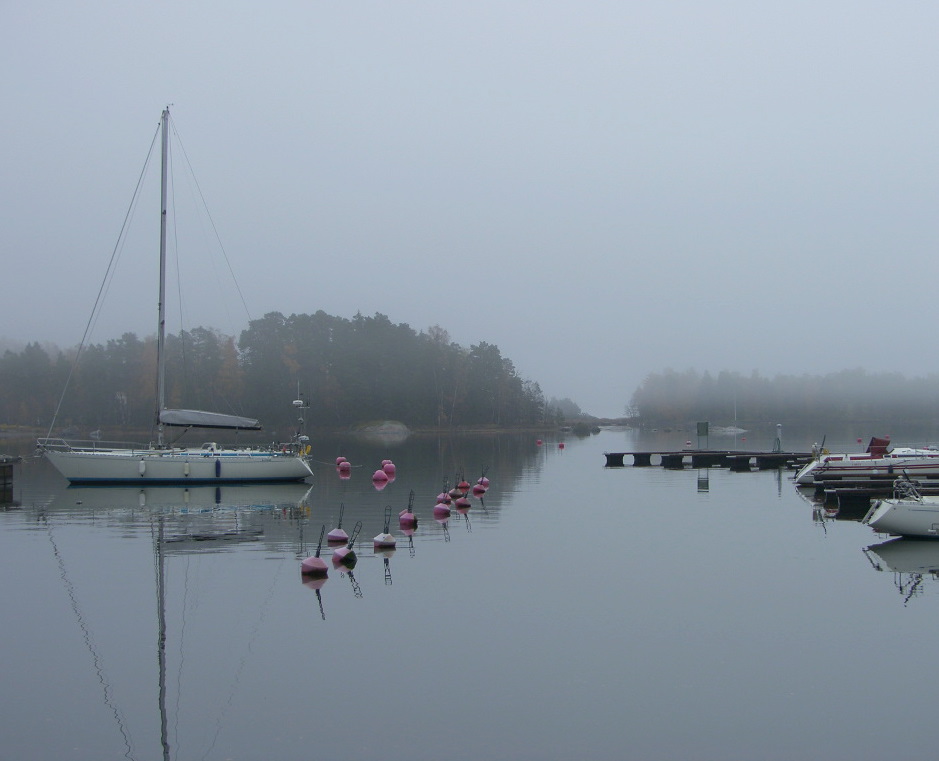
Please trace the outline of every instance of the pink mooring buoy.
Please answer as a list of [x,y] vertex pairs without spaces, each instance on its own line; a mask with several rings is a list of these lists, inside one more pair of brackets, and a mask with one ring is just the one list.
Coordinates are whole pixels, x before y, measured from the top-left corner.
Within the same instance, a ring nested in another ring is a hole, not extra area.
[[417,524],[417,518],[413,511],[413,504],[415,493],[412,488],[409,495],[409,502],[407,508],[403,510],[399,513],[399,527],[403,529],[411,530],[413,534],[413,529]]
[[344,504],[341,503],[340,507],[339,518],[337,527],[331,530],[327,535],[327,541],[330,543],[345,543],[348,541],[349,537],[346,531],[342,529],[342,520],[344,509]]
[[326,576],[328,573],[328,568],[324,560],[318,556],[312,556],[303,560],[301,564],[301,571],[304,575],[311,576]]
[[388,484],[390,480],[389,475],[382,470],[376,470],[372,477],[373,486],[380,491]]
[[354,566],[356,562],[356,557],[353,548],[355,542],[362,527],[362,522],[358,521],[355,526],[347,544],[334,550],[332,557],[332,564],[337,567],[341,565],[348,567]]
[[328,574],[328,568],[326,563],[320,556],[323,538],[325,533],[325,523],[322,527],[318,546],[315,555],[308,557],[301,562],[301,573],[307,576],[323,577]]
[[386,475],[391,476],[395,475],[396,471],[396,467],[394,463],[390,461],[385,461],[382,465],[382,470]]
[[340,543],[344,543],[349,540],[347,532],[340,527],[337,527],[329,532],[327,536],[327,540],[329,544]]
[[396,546],[396,541],[394,537],[390,532],[390,524],[392,507],[387,505],[385,511],[384,531],[373,538],[373,544],[375,548],[392,548]]
[[340,456],[336,458],[335,464],[338,466],[342,465],[342,463],[347,462],[346,458],[342,456]]

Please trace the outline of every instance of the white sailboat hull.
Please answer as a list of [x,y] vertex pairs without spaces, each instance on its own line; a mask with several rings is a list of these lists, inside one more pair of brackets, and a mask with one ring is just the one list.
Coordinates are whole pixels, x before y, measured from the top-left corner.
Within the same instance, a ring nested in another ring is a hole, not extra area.
[[140,449],[113,450],[47,449],[44,454],[57,470],[72,483],[176,483],[210,484],[219,483],[299,481],[311,476],[312,472],[306,461],[296,455],[263,450],[219,450],[207,452],[197,449],[178,449],[162,450]]
[[939,538],[939,498],[927,496],[915,498],[906,498],[884,499],[874,503],[862,522],[868,525],[877,532],[900,536]]

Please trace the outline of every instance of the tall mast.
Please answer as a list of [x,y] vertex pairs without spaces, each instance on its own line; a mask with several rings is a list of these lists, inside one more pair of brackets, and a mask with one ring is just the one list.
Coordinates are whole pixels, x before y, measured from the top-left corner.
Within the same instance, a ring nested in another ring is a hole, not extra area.
[[165,342],[165,288],[166,254],[167,192],[168,162],[168,135],[169,107],[162,112],[161,123],[162,140],[161,149],[161,209],[160,232],[159,287],[157,346],[157,445],[163,447],[163,426],[159,418],[162,411],[165,407],[165,362],[164,358]]

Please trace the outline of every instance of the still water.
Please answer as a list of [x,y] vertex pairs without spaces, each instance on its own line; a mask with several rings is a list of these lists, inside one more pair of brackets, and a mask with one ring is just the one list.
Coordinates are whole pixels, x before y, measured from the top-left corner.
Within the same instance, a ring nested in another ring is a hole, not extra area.
[[[939,543],[893,543],[875,554],[886,539],[846,516],[828,517],[792,486],[790,472],[605,467],[604,452],[684,445],[687,435],[608,431],[589,437],[537,442],[534,435],[414,437],[401,444],[336,439],[317,442],[314,485],[180,489],[71,488],[41,460],[28,459],[15,471],[14,504],[0,511],[3,677],[0,693],[0,759],[293,759],[317,757],[360,759],[878,759],[934,752],[939,670],[928,646],[939,623],[939,581],[925,569],[939,567]],[[354,571],[331,568],[325,583],[304,583],[299,560],[316,552],[321,528],[349,531],[361,520]],[[490,491],[444,523],[431,513],[437,493],[463,475],[473,483],[485,471]],[[395,551],[375,552],[371,539],[383,531],[386,506],[391,506]],[[380,491],[370,477],[385,457],[395,461],[397,478]],[[413,489],[418,526],[410,538],[397,525]],[[351,479],[341,481],[332,462],[341,453],[355,465]],[[770,449],[771,431],[743,445]],[[710,436],[712,448],[742,443]],[[810,441],[786,441],[786,448],[807,449]]]

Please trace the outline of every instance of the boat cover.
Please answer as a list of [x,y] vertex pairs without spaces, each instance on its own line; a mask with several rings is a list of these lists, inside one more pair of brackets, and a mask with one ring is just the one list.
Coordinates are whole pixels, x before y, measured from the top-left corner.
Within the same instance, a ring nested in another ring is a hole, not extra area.
[[876,457],[882,457],[887,453],[890,442],[890,438],[872,437],[866,452]]
[[258,420],[239,416],[198,410],[176,409],[163,409],[159,415],[159,422],[166,425],[205,428],[241,429],[260,430],[261,426]]

